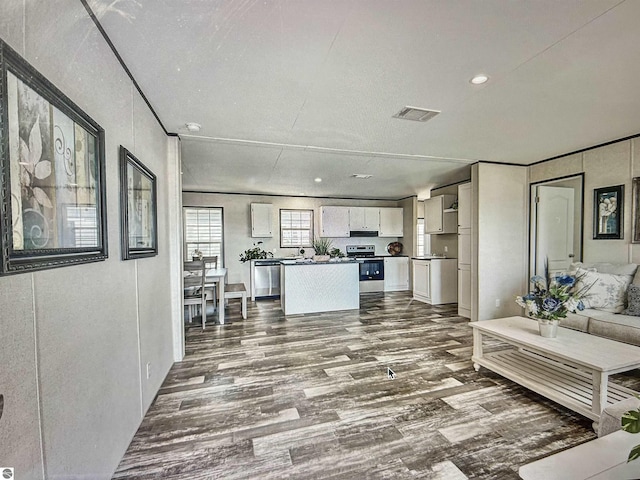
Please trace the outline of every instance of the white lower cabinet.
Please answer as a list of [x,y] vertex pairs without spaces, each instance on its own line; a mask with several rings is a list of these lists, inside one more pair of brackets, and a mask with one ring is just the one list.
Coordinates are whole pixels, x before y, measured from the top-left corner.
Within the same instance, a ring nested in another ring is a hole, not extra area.
[[403,291],[409,289],[409,257],[384,257],[384,291]]
[[417,259],[413,259],[413,299],[434,305],[453,303],[458,302],[457,285],[457,259],[431,259],[427,260]]

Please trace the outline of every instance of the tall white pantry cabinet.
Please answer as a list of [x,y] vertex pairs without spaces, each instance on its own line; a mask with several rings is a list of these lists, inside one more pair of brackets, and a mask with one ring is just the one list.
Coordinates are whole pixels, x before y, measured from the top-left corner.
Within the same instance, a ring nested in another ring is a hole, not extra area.
[[472,285],[471,274],[471,259],[472,219],[471,208],[472,204],[471,183],[466,183],[458,186],[458,295],[458,315],[471,319],[471,289]]

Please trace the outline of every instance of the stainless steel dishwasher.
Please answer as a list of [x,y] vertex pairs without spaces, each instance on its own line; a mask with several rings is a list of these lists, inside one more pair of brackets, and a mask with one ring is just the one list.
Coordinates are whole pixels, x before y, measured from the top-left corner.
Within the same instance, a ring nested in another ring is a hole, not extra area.
[[254,302],[256,298],[273,297],[278,297],[280,294],[280,260],[274,259],[268,259],[264,260],[251,260],[251,300]]

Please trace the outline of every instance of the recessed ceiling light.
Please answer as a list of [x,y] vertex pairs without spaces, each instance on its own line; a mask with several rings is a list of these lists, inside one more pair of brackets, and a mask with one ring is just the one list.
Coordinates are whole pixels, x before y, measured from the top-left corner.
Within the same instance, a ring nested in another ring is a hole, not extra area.
[[479,74],[477,75],[476,75],[470,79],[470,83],[475,84],[473,85],[478,85],[486,83],[489,79],[488,75],[483,74]]
[[368,174],[353,174],[352,176],[353,178],[362,179],[368,179],[372,177],[374,175]]
[[322,182],[322,178],[318,177],[317,177],[313,180],[317,183],[318,183]]
[[197,123],[193,122],[189,122],[185,124],[185,125],[188,131],[193,132],[199,132],[201,128],[201,125]]

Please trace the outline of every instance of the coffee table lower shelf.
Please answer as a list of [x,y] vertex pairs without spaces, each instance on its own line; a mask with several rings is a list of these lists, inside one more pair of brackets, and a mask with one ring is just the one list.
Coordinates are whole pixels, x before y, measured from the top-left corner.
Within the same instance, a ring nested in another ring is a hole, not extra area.
[[[490,353],[485,353],[480,358],[473,356],[472,360],[476,366],[480,365],[595,421],[599,421],[600,412],[593,412],[594,379],[591,374],[572,366],[561,363],[525,349],[520,348],[504,350]],[[607,392],[607,403],[612,404],[630,397],[634,395],[634,391],[609,381]]]

